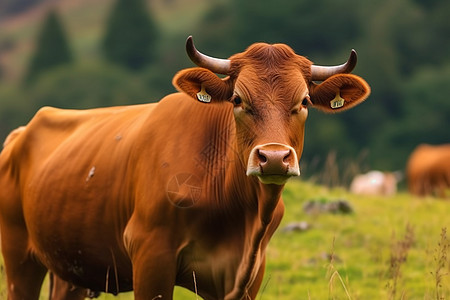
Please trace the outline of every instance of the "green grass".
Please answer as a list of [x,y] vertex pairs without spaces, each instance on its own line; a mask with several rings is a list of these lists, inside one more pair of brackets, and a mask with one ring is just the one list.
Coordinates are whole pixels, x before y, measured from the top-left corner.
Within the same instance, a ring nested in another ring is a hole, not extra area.
[[[367,197],[352,195],[341,189],[329,189],[308,183],[292,180],[286,187],[284,194],[286,213],[280,228],[293,221],[307,221],[312,228],[304,232],[284,232],[279,229],[272,239],[267,251],[267,266],[265,276],[258,300],[283,299],[423,299],[427,300],[450,299],[450,286],[449,239],[443,228],[450,229],[450,219],[447,214],[450,209],[450,201],[431,198],[417,198],[405,193],[392,197]],[[313,198],[321,198],[329,200],[344,199],[351,203],[355,213],[349,215],[335,214],[306,215],[301,208],[306,201]],[[175,299],[197,299],[195,294],[176,288]],[[133,299],[132,294],[128,293],[115,297],[103,294],[99,299]],[[0,288],[0,298],[5,295],[5,282],[1,279]],[[45,284],[42,299],[47,299]]]

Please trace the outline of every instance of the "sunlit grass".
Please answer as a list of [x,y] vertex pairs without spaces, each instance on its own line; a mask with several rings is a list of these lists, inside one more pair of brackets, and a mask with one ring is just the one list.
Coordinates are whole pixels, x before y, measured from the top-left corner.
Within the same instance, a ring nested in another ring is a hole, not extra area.
[[[402,265],[398,280],[398,296],[403,292],[410,299],[434,299],[435,281],[430,274],[434,269],[433,251],[437,248],[442,228],[450,226],[446,211],[450,203],[442,200],[428,198],[424,199],[412,197],[407,194],[400,194],[394,197],[364,197],[351,195],[341,189],[327,190],[321,187],[299,182],[290,182],[285,194],[286,214],[281,227],[289,222],[302,220],[311,223],[312,229],[303,233],[284,233],[278,231],[269,245],[266,278],[270,275],[272,283],[267,285],[265,299],[348,299],[346,288],[352,299],[387,299],[389,291],[386,286],[389,279],[387,275],[390,267],[391,246],[394,239],[400,239],[405,233],[408,224],[414,229],[414,242],[409,250],[407,259]],[[350,215],[340,215],[324,214],[313,216],[306,215],[299,209],[306,200],[317,197],[317,195],[333,200],[338,199],[347,199],[356,211]],[[333,270],[337,270],[345,283],[345,287],[334,278],[334,290],[330,290],[327,274],[330,264],[328,257],[334,252]],[[445,295],[449,296],[450,284],[449,276],[443,276],[442,290],[446,287]],[[446,265],[449,270],[448,259]]]

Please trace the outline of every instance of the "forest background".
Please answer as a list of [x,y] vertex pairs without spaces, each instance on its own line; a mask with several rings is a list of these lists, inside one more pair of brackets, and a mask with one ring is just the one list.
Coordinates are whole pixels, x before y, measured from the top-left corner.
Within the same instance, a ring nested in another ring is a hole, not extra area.
[[242,51],[254,42],[287,43],[298,53],[321,65],[332,65],[344,63],[353,47],[358,53],[358,63],[354,72],[366,79],[373,90],[369,99],[358,107],[340,114],[326,115],[311,109],[306,128],[305,147],[301,163],[302,174],[310,177],[325,167],[330,158],[343,169],[351,165],[357,165],[360,172],[369,169],[392,170],[404,170],[407,159],[414,148],[421,143],[440,144],[450,142],[450,25],[448,19],[450,0],[377,0],[371,1],[349,0],[246,0],[95,0],[3,0],[0,4],[0,140],[4,139],[11,130],[26,123],[41,106],[48,105],[64,108],[83,108],[153,102],[174,91],[170,80],[179,69],[193,66],[185,53],[184,46],[187,35],[193,35],[197,48],[208,55],[225,58]]

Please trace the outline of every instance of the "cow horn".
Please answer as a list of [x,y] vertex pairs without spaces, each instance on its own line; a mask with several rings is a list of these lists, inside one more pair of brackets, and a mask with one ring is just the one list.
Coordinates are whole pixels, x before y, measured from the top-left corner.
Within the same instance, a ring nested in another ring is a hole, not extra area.
[[190,58],[195,64],[199,66],[210,70],[215,73],[226,75],[229,73],[231,64],[230,60],[226,59],[220,59],[211,57],[201,53],[196,49],[194,45],[192,36],[188,36],[186,43],[186,49],[187,53]]
[[316,81],[321,81],[325,80],[331,76],[336,74],[343,73],[349,73],[353,70],[356,65],[357,61],[357,55],[356,50],[352,49],[350,56],[347,62],[341,65],[335,66],[325,66],[311,65],[311,80]]

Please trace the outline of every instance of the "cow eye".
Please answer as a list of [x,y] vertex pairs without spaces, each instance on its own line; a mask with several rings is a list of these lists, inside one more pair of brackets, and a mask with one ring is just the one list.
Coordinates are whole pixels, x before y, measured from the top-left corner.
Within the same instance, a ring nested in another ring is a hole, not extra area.
[[309,103],[310,105],[310,96],[308,95],[306,95],[304,99],[303,99],[301,104],[303,105],[301,106],[308,106]]
[[232,99],[231,103],[232,102],[235,106],[237,106],[241,105],[242,101],[242,100],[239,96],[235,95]]

